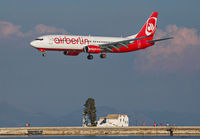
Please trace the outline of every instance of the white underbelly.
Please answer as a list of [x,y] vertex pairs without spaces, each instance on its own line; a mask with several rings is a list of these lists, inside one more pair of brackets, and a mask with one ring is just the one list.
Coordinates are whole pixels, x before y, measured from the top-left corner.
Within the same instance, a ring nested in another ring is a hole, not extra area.
[[84,48],[84,45],[76,44],[51,44],[50,43],[49,48],[56,49],[70,49],[77,50],[75,49],[79,50]]

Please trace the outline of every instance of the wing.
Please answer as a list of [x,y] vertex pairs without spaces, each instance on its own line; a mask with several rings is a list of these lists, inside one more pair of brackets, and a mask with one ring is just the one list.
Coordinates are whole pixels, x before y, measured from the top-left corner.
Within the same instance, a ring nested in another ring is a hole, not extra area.
[[165,38],[154,40],[148,41],[146,42],[152,43],[165,40],[172,39],[174,38],[172,37],[167,37],[169,38]]
[[114,51],[112,49],[114,48],[118,50],[119,50],[120,47],[124,47],[128,48],[128,44],[129,46],[132,42],[133,44],[133,41],[143,39],[151,36],[149,35],[150,36],[141,37],[133,39],[131,39],[120,41],[115,42],[111,43],[104,44],[98,45],[100,46],[102,50],[110,52]]

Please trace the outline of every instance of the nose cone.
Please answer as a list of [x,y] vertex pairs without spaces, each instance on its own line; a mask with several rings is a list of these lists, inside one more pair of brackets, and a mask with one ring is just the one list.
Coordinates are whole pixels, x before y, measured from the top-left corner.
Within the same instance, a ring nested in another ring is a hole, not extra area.
[[32,47],[36,47],[36,41],[32,41],[31,43],[30,41],[30,44]]

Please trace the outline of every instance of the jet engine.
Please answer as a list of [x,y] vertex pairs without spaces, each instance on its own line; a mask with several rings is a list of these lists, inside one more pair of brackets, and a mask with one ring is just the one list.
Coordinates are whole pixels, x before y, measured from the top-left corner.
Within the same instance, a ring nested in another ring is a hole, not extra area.
[[75,56],[79,55],[80,52],[74,51],[64,51],[63,54],[66,55]]
[[89,45],[89,46],[84,47],[84,51],[88,53],[100,53],[102,51],[101,47],[93,45]]

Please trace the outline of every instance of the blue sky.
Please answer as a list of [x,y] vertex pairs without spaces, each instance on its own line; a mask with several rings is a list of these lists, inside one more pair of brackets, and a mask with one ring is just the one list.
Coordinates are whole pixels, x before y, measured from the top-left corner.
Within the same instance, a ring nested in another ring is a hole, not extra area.
[[[169,111],[200,113],[199,109],[200,101],[199,85],[200,79],[199,57],[198,54],[200,52],[199,33],[200,26],[199,9],[200,1],[196,0],[189,1],[187,0],[171,0],[167,1],[153,0],[152,1],[144,0],[137,1],[131,0],[126,0],[122,1],[116,0],[105,0],[99,1],[87,0],[83,1],[79,0],[68,1],[62,0],[57,1],[51,0],[35,1],[17,0],[5,0],[0,2],[0,89],[1,97],[0,101],[6,101],[17,106],[36,111],[42,111],[56,115],[61,115],[80,108],[88,97],[94,97],[98,106],[110,106],[118,109],[135,110],[155,110],[160,111],[164,110]],[[82,54],[76,57],[65,56],[61,53],[57,52],[48,52],[47,57],[43,58],[39,52],[29,46],[29,42],[38,36],[43,35],[37,28],[42,28],[46,27],[44,34],[52,34],[52,28],[56,31],[64,30],[70,34],[110,36],[125,36],[137,33],[145,22],[147,18],[154,11],[159,11],[158,27],[161,35],[173,31],[178,38],[174,41],[166,42],[159,44],[154,48],[143,51],[121,54],[108,54],[108,58],[102,61],[97,54],[92,62],[86,59],[87,54]],[[186,37],[190,39],[181,39]]]

